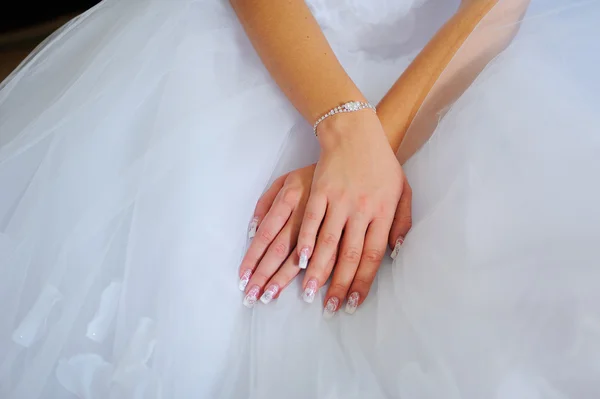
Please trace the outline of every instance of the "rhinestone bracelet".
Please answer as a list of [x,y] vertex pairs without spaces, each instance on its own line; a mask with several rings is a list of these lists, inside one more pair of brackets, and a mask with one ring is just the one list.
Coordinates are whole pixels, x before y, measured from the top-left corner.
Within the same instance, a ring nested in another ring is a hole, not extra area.
[[365,109],[371,109],[376,111],[376,107],[369,103],[358,101],[352,101],[336,107],[331,110],[327,113],[320,117],[315,123],[313,127],[313,131],[316,137],[317,133],[317,128],[319,124],[329,117],[339,113],[344,113],[353,112]]

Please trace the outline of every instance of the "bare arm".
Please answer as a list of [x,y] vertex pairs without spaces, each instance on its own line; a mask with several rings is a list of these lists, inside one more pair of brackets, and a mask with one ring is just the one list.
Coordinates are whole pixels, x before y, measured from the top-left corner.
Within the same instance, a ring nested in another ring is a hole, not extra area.
[[[454,18],[446,24],[390,91],[379,107],[380,119],[372,112],[356,112],[326,119],[319,134],[322,150],[317,164],[291,173],[278,180],[261,200],[255,214],[258,231],[239,269],[248,304],[255,303],[261,290],[275,286],[275,293],[297,275],[300,267],[307,267],[303,283],[305,301],[313,302],[316,292],[332,277],[324,302],[336,312],[346,298],[351,314],[368,294],[389,240],[393,247],[398,237],[404,236],[410,225],[402,222],[410,219],[410,191],[406,190],[405,179],[395,153],[412,119],[452,58],[484,15],[496,3],[488,0],[471,0],[466,2]],[[303,0],[232,0],[233,5],[260,57],[278,85],[307,120],[312,122],[324,112],[344,101],[364,99],[337,60]],[[489,42],[481,46],[489,49]]]
[[[348,295],[354,310],[366,297],[386,249],[389,233],[404,186],[404,175],[377,115],[369,110],[332,116],[320,124],[318,138],[322,148],[317,164],[306,169],[295,171],[277,181],[259,203],[255,215],[258,230],[242,262],[239,275],[249,304],[255,303],[261,290],[273,286],[284,288],[300,270],[299,266],[307,268],[303,284],[305,301],[313,302],[317,290],[332,278],[326,301],[334,300],[336,310]],[[336,58],[319,27],[303,0],[231,0],[247,34],[271,75],[290,100],[309,122],[313,122],[324,113],[343,102],[364,99]]]
[[[430,136],[435,126],[439,112],[459,97],[468,87],[487,64],[509,44],[518,28],[517,23],[529,5],[530,0],[463,0],[459,9],[451,19],[444,25],[397,81],[378,106],[378,113],[393,150],[398,152],[401,163],[405,162]],[[511,28],[499,30],[475,30],[482,21],[496,24],[501,23]],[[418,123],[418,135],[404,136],[412,122]],[[431,96],[426,109],[421,110],[422,116],[415,120],[415,116],[423,104],[427,96]],[[455,60],[455,56],[461,48],[461,57]]]
[[264,64],[280,88],[304,117],[311,123],[317,120],[322,114],[346,101],[364,101],[364,97],[340,64],[313,16],[303,0],[231,0],[232,5],[248,36]]

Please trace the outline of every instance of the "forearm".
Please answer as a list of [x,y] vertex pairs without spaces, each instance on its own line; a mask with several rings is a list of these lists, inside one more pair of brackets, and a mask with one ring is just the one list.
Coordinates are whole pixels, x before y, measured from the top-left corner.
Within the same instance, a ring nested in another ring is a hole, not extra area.
[[250,40],[271,75],[283,92],[310,124],[316,121],[322,114],[344,102],[352,100],[364,101],[364,97],[346,73],[334,54],[319,26],[303,0],[274,1],[270,0],[231,0],[232,5]]
[[[392,147],[396,152],[402,146],[398,155],[402,163],[407,160],[428,138],[434,129],[438,113],[457,99],[491,60],[509,44],[517,29],[517,22],[529,4],[529,0],[464,0],[456,13],[437,33],[406,70],[378,105],[378,113]],[[428,103],[434,104],[419,121],[423,120],[418,136],[404,138],[407,131],[428,95],[433,97]],[[474,31],[484,19],[493,23],[500,22],[512,29]],[[454,58],[460,48],[462,56]]]

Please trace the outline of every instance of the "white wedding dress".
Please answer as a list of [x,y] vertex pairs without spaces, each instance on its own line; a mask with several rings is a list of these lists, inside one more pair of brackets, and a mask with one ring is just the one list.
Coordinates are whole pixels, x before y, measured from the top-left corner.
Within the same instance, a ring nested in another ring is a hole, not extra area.
[[[516,38],[441,117],[434,135],[404,167],[414,191],[414,225],[396,262],[385,260],[365,304],[352,317],[342,312],[325,321],[319,299],[311,305],[302,302],[298,278],[274,303],[245,309],[238,286],[238,266],[247,245],[247,229],[256,201],[274,177],[317,160],[318,146],[310,128],[279,91],[257,57],[226,0],[105,0],[52,35],[0,87],[0,398],[5,399],[200,399],[295,399],[590,399],[600,397],[600,76],[600,0],[533,0]],[[348,72],[371,101],[376,104],[440,25],[455,11],[459,0],[310,0],[310,6]]]

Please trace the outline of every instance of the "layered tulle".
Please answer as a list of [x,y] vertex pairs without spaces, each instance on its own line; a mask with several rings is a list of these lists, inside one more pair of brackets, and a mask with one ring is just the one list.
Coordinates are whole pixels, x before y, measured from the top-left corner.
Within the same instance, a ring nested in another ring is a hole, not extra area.
[[[279,91],[258,59],[226,2],[216,1],[105,1],[56,33],[0,87],[0,394],[7,398],[330,398],[589,398],[600,395],[600,303],[597,241],[600,237],[599,197],[600,145],[596,112],[600,82],[596,75],[599,2],[534,1],[514,41],[443,115],[432,138],[405,166],[414,191],[414,226],[396,263],[384,262],[369,297],[353,317],[341,313],[326,322],[318,296],[312,306],[301,301],[297,280],[274,303],[247,310],[237,287],[237,269],[247,244],[246,231],[255,203],[270,181],[284,172],[316,161],[319,149],[310,129]],[[349,46],[330,31],[336,52],[353,78],[373,102],[379,100],[435,28],[441,5],[432,0],[411,14],[395,10],[432,26],[417,29],[401,47]],[[337,31],[331,19],[319,17],[325,29]],[[490,22],[478,29],[510,29]],[[445,3],[445,17],[457,5]],[[459,51],[454,62],[467,55]]]

